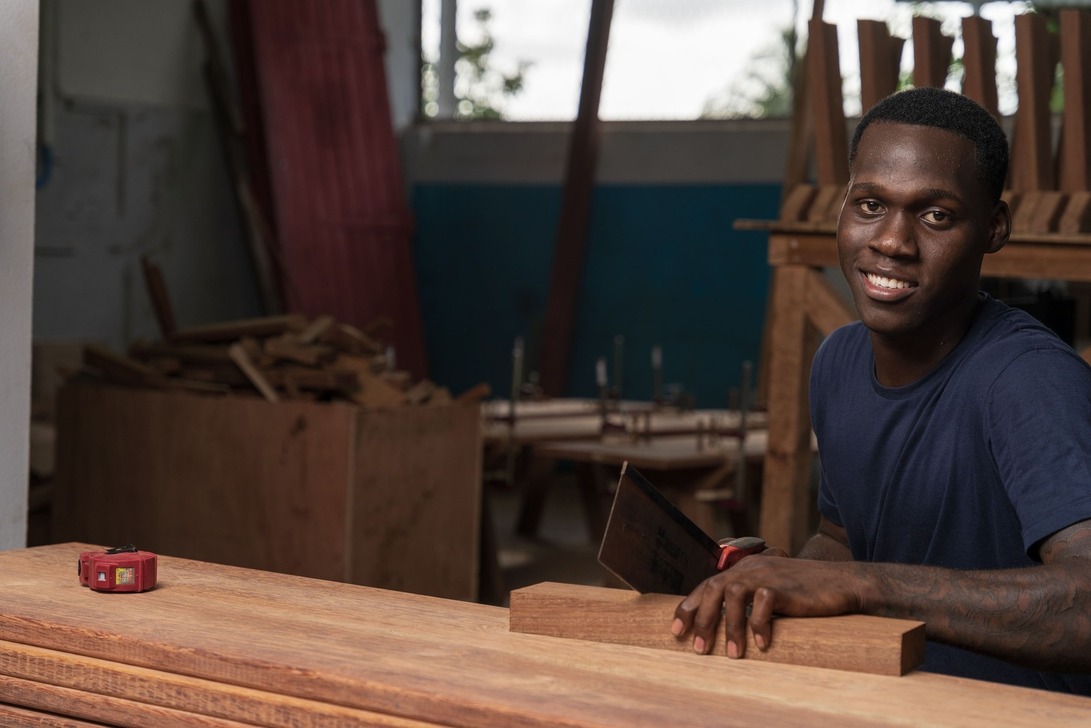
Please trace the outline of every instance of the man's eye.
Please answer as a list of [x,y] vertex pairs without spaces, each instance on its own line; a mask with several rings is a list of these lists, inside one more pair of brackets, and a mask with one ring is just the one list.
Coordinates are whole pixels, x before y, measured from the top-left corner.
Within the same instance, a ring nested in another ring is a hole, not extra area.
[[950,220],[950,215],[944,211],[938,210],[931,210],[924,214],[926,218],[929,222],[938,223],[943,223]]
[[857,204],[862,211],[869,213],[878,213],[881,209],[881,205],[877,202],[873,200],[864,200]]

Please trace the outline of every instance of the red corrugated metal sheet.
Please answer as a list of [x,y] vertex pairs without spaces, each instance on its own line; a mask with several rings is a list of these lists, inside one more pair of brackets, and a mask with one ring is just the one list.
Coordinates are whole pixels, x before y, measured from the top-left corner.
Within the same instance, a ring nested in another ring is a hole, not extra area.
[[411,247],[411,226],[389,106],[383,60],[384,41],[374,0],[257,0],[235,15],[246,23],[253,53],[257,98],[260,106],[276,234],[287,308],[313,315],[329,313],[339,320],[362,327],[385,315],[394,321],[390,340],[396,347],[399,367],[419,377],[425,375],[424,345]]

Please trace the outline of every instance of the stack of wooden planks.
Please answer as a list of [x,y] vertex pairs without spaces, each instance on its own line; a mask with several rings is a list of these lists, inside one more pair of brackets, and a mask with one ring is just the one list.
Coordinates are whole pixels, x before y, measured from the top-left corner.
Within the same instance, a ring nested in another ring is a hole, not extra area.
[[[82,543],[0,552],[0,723],[5,725],[236,726],[571,726],[804,726],[829,725],[1086,726],[1091,699],[913,671],[898,677],[618,644],[605,644],[510,631],[507,609],[159,556],[159,587],[143,594],[103,594],[79,586],[75,566]],[[670,612],[653,629],[666,635]]]
[[388,324],[381,319],[364,331],[326,315],[310,318],[298,313],[225,322],[169,331],[160,341],[136,341],[124,356],[95,343],[84,348],[84,372],[121,385],[151,388],[178,388],[216,394],[258,395],[269,401],[347,401],[366,407],[394,407],[412,405],[443,405],[451,403],[450,391],[426,379],[413,382],[408,372],[396,370],[392,356],[376,333]]

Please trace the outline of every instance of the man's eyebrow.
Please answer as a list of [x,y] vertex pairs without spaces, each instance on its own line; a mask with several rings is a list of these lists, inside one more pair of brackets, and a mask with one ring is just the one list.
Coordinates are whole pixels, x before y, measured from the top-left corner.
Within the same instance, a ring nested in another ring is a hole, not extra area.
[[[916,195],[921,199],[931,201],[944,200],[957,201],[961,201],[961,197],[953,192],[943,188],[933,187],[920,190]],[[854,193],[881,193],[885,188],[881,183],[863,181],[852,184],[849,188],[849,192]]]

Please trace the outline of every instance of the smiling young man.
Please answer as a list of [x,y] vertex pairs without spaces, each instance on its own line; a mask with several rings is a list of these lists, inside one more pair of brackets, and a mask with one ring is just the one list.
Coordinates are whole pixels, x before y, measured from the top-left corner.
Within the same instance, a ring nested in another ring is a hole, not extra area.
[[850,146],[851,177],[837,228],[839,260],[861,320],[830,334],[817,353],[811,371],[811,412],[821,460],[818,531],[795,558],[749,558],[706,581],[678,605],[671,631],[705,653],[723,616],[728,656],[742,657],[748,620],[760,648],[771,643],[771,614],[806,616],[862,613],[922,620],[928,625],[925,670],[1091,695],[1091,369],[1070,348],[1032,318],[978,291],[982,258],[1003,248],[1010,233],[1010,211],[1000,197],[1007,171],[1008,143],[997,122],[978,105],[957,93],[936,89],[916,89],[889,96],[861,119]]

